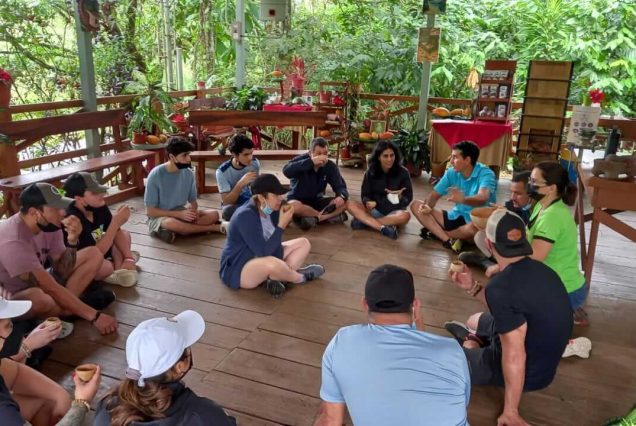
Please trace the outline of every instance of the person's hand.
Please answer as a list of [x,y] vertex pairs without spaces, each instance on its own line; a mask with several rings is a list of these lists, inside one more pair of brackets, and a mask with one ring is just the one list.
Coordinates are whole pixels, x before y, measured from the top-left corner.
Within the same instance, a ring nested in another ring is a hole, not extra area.
[[345,202],[346,202],[342,197],[338,196],[332,200],[330,204],[336,205],[335,206],[336,208],[340,208],[340,207],[344,206]]
[[252,183],[258,176],[257,172],[248,172],[238,181],[237,185],[239,185],[241,189]]
[[47,345],[58,337],[62,330],[62,326],[61,322],[53,323],[45,321],[39,325],[25,338],[24,343],[31,351],[41,348]]
[[427,204],[423,201],[418,201],[421,203],[418,208],[418,212],[422,214],[428,215],[429,214],[432,212],[432,208]]
[[495,264],[490,266],[486,269],[485,276],[489,278],[495,275],[500,272],[500,268],[498,264]]
[[289,224],[293,220],[294,208],[293,204],[283,204],[280,209],[279,222],[279,227],[285,229]]
[[80,235],[82,231],[82,227],[81,222],[77,217],[73,215],[69,215],[62,220],[62,224],[66,230],[67,236],[67,242],[72,245],[78,244],[77,243]]
[[459,189],[455,187],[450,187],[448,193],[447,201],[453,202],[459,204],[463,203],[465,200],[465,196],[463,192]]
[[311,156],[312,162],[313,162],[315,167],[321,167],[325,165],[326,164],[328,160],[328,156],[326,155],[317,155],[312,157]]
[[377,206],[377,202],[373,201],[367,201],[365,204],[365,205],[368,210],[372,210]]
[[117,330],[117,322],[115,318],[107,314],[102,313],[97,320],[93,325],[97,328],[101,335],[109,334]]
[[117,210],[114,216],[113,217],[113,222],[117,224],[117,226],[121,226],[126,223],[129,219],[131,214],[130,209],[128,205],[121,205]]
[[185,209],[178,212],[178,218],[183,221],[188,222],[195,222],[198,218],[198,212],[189,209]]
[[497,421],[497,426],[530,426],[519,414],[518,412],[508,412],[504,411],[499,417]]
[[75,384],[75,390],[74,395],[75,399],[85,400],[90,403],[95,396],[98,390],[100,384],[101,378],[101,367],[97,364],[96,370],[93,376],[90,381],[86,382],[81,381],[75,372],[73,375],[73,380]]
[[451,278],[454,283],[458,285],[461,289],[465,290],[469,290],[473,287],[474,283],[474,279],[471,270],[464,264],[464,272],[449,272]]

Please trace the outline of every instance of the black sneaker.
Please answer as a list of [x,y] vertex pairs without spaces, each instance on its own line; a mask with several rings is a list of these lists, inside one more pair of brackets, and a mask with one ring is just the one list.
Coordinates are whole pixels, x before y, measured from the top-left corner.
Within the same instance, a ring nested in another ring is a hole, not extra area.
[[466,340],[470,333],[471,335],[470,331],[466,325],[458,321],[449,321],[444,324],[444,327],[459,343],[461,347]]
[[461,240],[454,240],[449,238],[448,240],[442,243],[442,246],[447,249],[452,251],[455,253],[460,253],[461,249]]
[[103,310],[116,300],[116,295],[112,290],[101,287],[94,288],[96,289],[86,291],[80,298],[82,302],[96,310]]
[[306,231],[317,226],[318,221],[316,217],[306,217],[301,217],[299,225],[301,229]]
[[343,212],[340,215],[333,217],[327,220],[328,223],[332,224],[336,224],[346,222],[348,219],[347,213]]
[[156,237],[169,244],[170,244],[174,243],[176,236],[176,234],[172,231],[165,229],[161,228],[157,231],[153,232],[153,234],[152,235]]
[[268,279],[264,283],[264,287],[271,296],[275,298],[278,298],[284,294],[286,290],[285,284],[280,281]]
[[31,355],[32,356],[26,359],[26,365],[34,369],[39,371],[42,367],[42,363],[52,354],[53,348],[49,345],[45,346],[40,348],[32,351]]
[[369,227],[368,226],[356,218],[352,219],[352,220],[350,225],[353,230],[361,230],[366,229]]
[[323,275],[326,269],[321,265],[317,264],[311,264],[296,270],[300,273],[305,277],[306,281],[311,281]]
[[469,266],[479,267],[485,269],[495,264],[496,262],[482,254],[481,252],[473,251],[467,251],[459,254],[459,260],[465,264]]
[[422,227],[420,231],[420,237],[425,240],[438,241],[439,241],[439,238],[434,234],[426,228]]
[[398,231],[396,226],[394,225],[385,225],[380,230],[381,234],[394,240],[398,239]]

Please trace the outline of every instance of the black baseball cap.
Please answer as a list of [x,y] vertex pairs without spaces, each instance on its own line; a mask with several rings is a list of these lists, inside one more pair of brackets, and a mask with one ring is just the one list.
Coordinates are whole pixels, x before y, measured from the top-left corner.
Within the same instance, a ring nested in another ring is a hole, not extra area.
[[48,183],[41,182],[28,185],[22,192],[19,198],[22,209],[26,210],[31,207],[36,207],[47,206],[58,209],[65,209],[74,201],[70,198],[64,197],[58,188]]
[[366,282],[365,291],[365,297],[370,312],[391,313],[403,313],[409,311],[415,299],[414,284],[413,276],[411,272],[399,266],[389,264],[385,264],[375,269],[370,273]]
[[282,185],[276,176],[272,174],[261,174],[252,182],[251,186],[251,190],[252,194],[256,194],[273,193],[278,195],[282,195],[288,192]]
[[84,172],[77,172],[72,175],[64,182],[63,189],[68,197],[83,196],[86,190],[96,193],[106,193],[109,189],[105,186],[100,184],[92,173]]
[[531,255],[533,251],[531,246],[527,239],[526,228],[524,221],[516,214],[506,209],[497,209],[491,215],[488,220],[486,227],[486,236],[493,244],[498,253],[503,257],[507,258]]

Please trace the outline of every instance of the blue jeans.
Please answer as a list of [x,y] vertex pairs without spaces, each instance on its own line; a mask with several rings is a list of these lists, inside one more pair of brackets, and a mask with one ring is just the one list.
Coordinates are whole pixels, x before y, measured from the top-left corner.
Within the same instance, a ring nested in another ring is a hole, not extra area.
[[571,293],[568,293],[568,295],[573,312],[574,311],[582,306],[585,302],[587,298],[589,291],[589,287],[586,281],[582,287],[578,289]]

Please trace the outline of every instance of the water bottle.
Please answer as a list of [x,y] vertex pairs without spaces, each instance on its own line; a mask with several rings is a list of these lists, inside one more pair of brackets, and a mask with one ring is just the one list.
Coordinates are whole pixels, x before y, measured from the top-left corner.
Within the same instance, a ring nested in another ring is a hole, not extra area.
[[612,154],[616,154],[620,143],[621,137],[621,133],[617,126],[614,126],[608,137],[608,141],[605,153],[605,157]]

